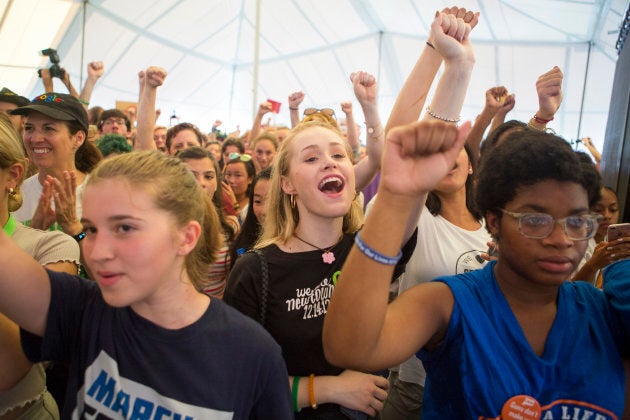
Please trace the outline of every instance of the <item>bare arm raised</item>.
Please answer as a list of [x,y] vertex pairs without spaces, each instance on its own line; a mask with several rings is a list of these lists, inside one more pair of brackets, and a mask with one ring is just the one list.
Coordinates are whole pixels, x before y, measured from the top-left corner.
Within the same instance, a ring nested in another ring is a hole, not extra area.
[[156,116],[155,106],[157,93],[157,88],[163,84],[167,74],[162,67],[152,66],[139,73],[140,90],[138,108],[137,133],[135,150],[156,150],[156,146],[153,138]]
[[300,120],[299,107],[303,100],[305,96],[304,92],[298,91],[290,94],[288,98],[289,108],[290,111],[291,127],[295,127],[299,122]]
[[[356,190],[360,191],[370,183],[380,168],[385,131],[382,126],[377,105],[377,83],[374,76],[366,72],[361,71],[352,73],[350,77],[353,84],[354,93],[361,105],[364,114],[367,130],[366,152],[367,156],[356,164],[354,168],[356,180]],[[354,122],[352,127],[348,126],[348,130],[354,130]]]
[[[442,62],[444,46],[438,44],[436,35],[446,33],[441,27],[442,19],[448,15],[452,15],[456,21],[461,18],[460,26],[464,29],[464,24],[468,25],[472,31],[478,22],[479,14],[462,8],[453,7],[437,13],[435,20],[440,19],[440,25],[431,28],[431,33],[429,39],[400,92],[395,103],[386,126],[386,131],[397,126],[417,121],[422,111],[430,88]],[[451,54],[443,58],[448,61],[457,58]],[[450,32],[457,35],[456,26],[450,26]],[[451,72],[457,70],[457,63],[450,68]]]
[[[363,370],[375,370],[393,366],[407,359],[434,338],[440,337],[446,330],[454,302],[452,294],[444,283],[427,283],[417,286],[402,294],[388,306],[388,296],[393,267],[376,262],[354,246],[345,263],[330,303],[324,324],[323,335],[324,350],[328,360],[338,366]],[[459,131],[453,124],[432,121],[415,123],[397,128],[388,133],[378,195],[360,235],[362,241],[383,255],[396,255],[400,251],[408,222],[417,220],[416,205],[451,169],[464,142],[471,123],[465,123]],[[414,328],[407,328],[409,323],[414,323]],[[400,335],[403,330],[411,333]],[[364,282],[369,279],[369,288]]]

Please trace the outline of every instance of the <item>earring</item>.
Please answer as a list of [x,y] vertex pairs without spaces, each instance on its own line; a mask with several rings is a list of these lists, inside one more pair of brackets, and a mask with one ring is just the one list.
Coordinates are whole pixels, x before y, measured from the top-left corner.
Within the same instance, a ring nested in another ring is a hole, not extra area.
[[9,195],[13,197],[18,193],[13,189],[15,188],[9,188]]
[[293,195],[288,196],[290,197],[290,202],[291,208],[295,208],[296,206],[296,202],[295,195],[291,194]]

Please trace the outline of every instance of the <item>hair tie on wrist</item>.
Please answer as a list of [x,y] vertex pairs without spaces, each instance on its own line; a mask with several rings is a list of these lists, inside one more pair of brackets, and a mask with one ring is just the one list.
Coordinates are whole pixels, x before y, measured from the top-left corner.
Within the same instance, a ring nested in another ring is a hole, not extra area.
[[541,118],[536,115],[534,115],[533,118],[537,123],[542,124],[546,124],[553,120],[555,120],[554,119],[553,115],[550,119],[545,119]]
[[436,50],[435,46],[430,42],[428,41],[426,41],[426,45],[435,50]]

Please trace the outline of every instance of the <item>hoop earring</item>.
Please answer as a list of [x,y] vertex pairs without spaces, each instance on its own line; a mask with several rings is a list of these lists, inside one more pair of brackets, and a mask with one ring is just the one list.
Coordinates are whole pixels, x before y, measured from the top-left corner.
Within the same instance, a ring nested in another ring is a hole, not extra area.
[[290,197],[290,203],[292,209],[293,207],[293,210],[296,206],[296,202],[295,195],[291,194],[293,195],[288,196]]

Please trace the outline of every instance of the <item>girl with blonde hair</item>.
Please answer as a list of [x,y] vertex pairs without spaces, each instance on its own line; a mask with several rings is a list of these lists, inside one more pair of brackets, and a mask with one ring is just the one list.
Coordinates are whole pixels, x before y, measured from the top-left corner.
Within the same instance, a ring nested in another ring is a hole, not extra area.
[[[381,376],[350,370],[344,370],[330,364],[324,357],[321,338],[324,315],[342,265],[362,224],[362,209],[358,199],[351,149],[339,131],[327,121],[314,120],[298,124],[283,142],[274,163],[262,235],[254,250],[239,257],[228,278],[225,301],[261,323],[282,347],[291,383],[295,419],[343,418],[344,413],[354,419],[372,415],[381,410],[386,397],[387,380]],[[375,99],[376,84],[361,85],[362,75],[355,84],[355,89]],[[398,274],[414,248],[412,240],[398,265]],[[377,112],[370,112],[368,125],[381,127]]]

